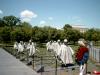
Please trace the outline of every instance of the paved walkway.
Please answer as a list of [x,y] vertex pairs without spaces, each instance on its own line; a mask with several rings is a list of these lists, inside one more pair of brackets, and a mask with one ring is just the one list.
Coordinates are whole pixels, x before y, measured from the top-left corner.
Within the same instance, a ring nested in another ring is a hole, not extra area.
[[17,59],[11,55],[1,48],[0,49],[0,75],[40,75],[38,74],[30,68],[25,65],[25,64],[21,62]]

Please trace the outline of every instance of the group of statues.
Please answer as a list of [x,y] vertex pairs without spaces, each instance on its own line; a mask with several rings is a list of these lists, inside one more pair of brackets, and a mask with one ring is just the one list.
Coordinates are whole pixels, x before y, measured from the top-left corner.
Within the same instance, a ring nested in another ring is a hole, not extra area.
[[76,63],[80,66],[79,75],[83,75],[86,74],[84,75],[88,74],[86,72],[87,67],[86,69],[87,65],[87,63],[89,56],[89,50],[87,42],[83,39],[81,39],[78,41],[79,49],[78,47],[77,52],[73,52],[76,51],[72,49],[68,44],[68,40],[66,39],[65,38],[62,44],[59,39],[56,43],[56,41],[53,41],[55,42],[49,41],[46,45],[48,51],[53,51],[54,52],[56,56],[60,58],[63,64],[67,65],[67,66],[71,64],[75,64],[73,62],[73,55],[74,55]]
[[[61,62],[66,65],[74,64],[73,55],[75,55],[75,59],[77,63],[80,67],[79,75],[84,75],[84,72],[86,75],[86,67],[89,56],[89,51],[86,41],[82,39],[78,41],[79,47],[77,50],[77,52],[73,52],[76,51],[72,49],[68,44],[68,40],[66,39],[64,39],[62,43],[60,40],[54,41],[50,41],[46,43],[46,45],[47,51],[52,52],[54,52],[55,56],[60,59]],[[30,42],[26,43],[22,41],[18,42],[20,43],[16,42],[15,41],[14,48],[17,52],[17,54],[19,54],[26,50],[27,50],[28,53],[28,57],[29,56],[35,55],[34,54],[36,51],[36,46],[35,48],[36,44],[35,43],[30,40],[28,41]]]
[[56,41],[58,42],[54,41],[55,42],[50,41],[46,44],[47,50],[50,51],[54,52],[56,54],[54,55],[61,59],[64,64],[69,64],[73,63],[73,61],[72,57],[74,53],[74,50],[66,43],[68,43],[67,39],[64,39],[63,43],[62,44],[60,40]]
[[16,51],[17,56],[19,53],[24,53],[22,52],[26,50],[28,52],[28,56],[32,56],[35,52],[36,51],[35,44],[35,43],[30,40],[29,41],[28,43],[21,41],[19,43],[17,42],[14,43],[14,48]]

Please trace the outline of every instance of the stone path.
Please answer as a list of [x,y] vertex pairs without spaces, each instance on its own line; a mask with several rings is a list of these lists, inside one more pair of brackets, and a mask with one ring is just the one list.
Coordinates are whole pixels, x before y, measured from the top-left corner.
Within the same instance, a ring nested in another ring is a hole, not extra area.
[[38,74],[33,70],[27,66],[25,64],[21,62],[17,59],[11,55],[1,48],[0,49],[0,75],[40,75]]

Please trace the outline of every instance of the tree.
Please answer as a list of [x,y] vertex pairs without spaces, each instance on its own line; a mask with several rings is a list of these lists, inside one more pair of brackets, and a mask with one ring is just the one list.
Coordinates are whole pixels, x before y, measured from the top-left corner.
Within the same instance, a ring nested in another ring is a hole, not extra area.
[[95,42],[100,40],[100,30],[94,29],[89,29],[84,35],[87,40],[91,41],[95,41]]
[[33,41],[40,42],[46,42],[48,35],[47,37],[47,32],[44,28],[35,26],[32,30],[32,37]]
[[32,28],[32,25],[29,23],[27,22],[24,22],[20,23],[20,25],[21,27]]
[[81,37],[82,34],[78,31],[74,29],[73,28],[69,34],[70,35],[69,40],[69,41],[73,41],[75,45],[75,41],[76,43],[82,36]]
[[7,42],[11,41],[11,35],[10,37],[11,33],[11,29],[8,27],[3,27],[0,32],[0,37],[2,41]]
[[71,28],[73,27],[69,24],[65,24],[63,28],[65,30],[69,28]]
[[19,25],[20,21],[20,19],[16,17],[11,15],[12,16],[4,16],[2,19],[3,23],[7,26],[11,27],[12,28],[14,26]]
[[58,38],[58,32],[56,28],[48,27],[45,28],[48,30],[45,30],[49,33],[47,34],[48,38],[49,42],[51,40],[57,40]]
[[26,22],[24,22],[22,23],[14,28],[15,29],[11,32],[12,40],[15,41],[29,41],[31,39],[32,33],[32,28],[30,24]]
[[65,24],[64,28],[63,26],[64,31],[63,36],[65,40],[65,38],[68,39],[69,42],[73,41],[75,43],[77,41],[79,40],[77,39],[81,38],[81,34],[80,36],[81,33],[78,31],[72,28],[69,24]]
[[1,17],[0,19],[0,27],[4,27],[5,25]]

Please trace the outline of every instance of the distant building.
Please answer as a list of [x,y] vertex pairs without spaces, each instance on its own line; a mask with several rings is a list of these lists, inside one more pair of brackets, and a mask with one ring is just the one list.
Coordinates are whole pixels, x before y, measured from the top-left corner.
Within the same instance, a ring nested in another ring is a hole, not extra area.
[[81,32],[82,33],[83,33],[85,32],[89,29],[82,25],[72,25],[72,29],[73,28]]

